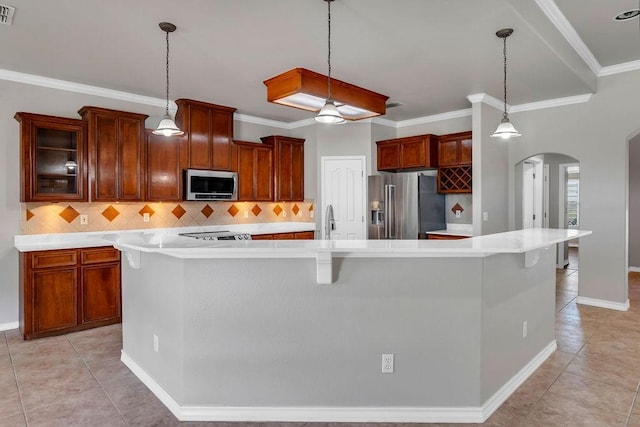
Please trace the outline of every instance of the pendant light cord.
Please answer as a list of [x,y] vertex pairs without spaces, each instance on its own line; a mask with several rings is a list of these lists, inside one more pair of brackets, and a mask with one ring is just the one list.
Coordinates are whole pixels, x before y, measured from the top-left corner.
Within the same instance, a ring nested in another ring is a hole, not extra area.
[[504,107],[503,118],[507,119],[507,64],[506,41],[507,37],[506,36],[502,38],[504,43],[503,46],[504,70]]
[[169,31],[166,31],[166,106],[165,113],[168,117],[169,113]]
[[332,99],[331,90],[331,2],[334,0],[326,0],[328,5],[328,62],[328,98],[326,99],[330,100]]

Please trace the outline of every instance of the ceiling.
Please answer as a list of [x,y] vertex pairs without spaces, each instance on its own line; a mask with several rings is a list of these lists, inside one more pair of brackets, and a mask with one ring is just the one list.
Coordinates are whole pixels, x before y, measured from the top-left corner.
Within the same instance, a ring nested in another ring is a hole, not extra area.
[[[510,26],[516,31],[507,39],[509,104],[515,105],[596,92],[596,74],[609,67],[640,60],[640,26],[637,18],[624,22],[613,22],[615,14],[638,7],[638,0],[335,0],[332,4],[332,76],[389,96],[389,101],[403,104],[389,110],[384,118],[400,121],[469,108],[468,94],[485,93],[502,100],[502,40],[495,36],[496,30]],[[38,75],[163,99],[165,95],[165,34],[157,27],[160,21],[174,22],[178,30],[171,34],[171,99],[190,98],[237,108],[239,113],[288,123],[313,117],[313,113],[267,103],[264,80],[296,66],[327,74],[327,2],[320,0],[130,0],[90,1],[0,0],[16,8],[13,25],[0,25],[0,36],[3,46],[0,56],[0,69]]]

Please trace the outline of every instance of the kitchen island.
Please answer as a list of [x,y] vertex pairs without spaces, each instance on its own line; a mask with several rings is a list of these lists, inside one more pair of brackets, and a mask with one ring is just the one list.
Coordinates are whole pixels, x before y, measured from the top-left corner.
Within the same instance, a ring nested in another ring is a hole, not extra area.
[[[143,234],[118,238],[113,244],[123,252],[123,345],[122,360],[180,420],[255,421],[428,422],[483,422],[556,348],[554,333],[555,297],[555,243],[588,235],[590,231],[531,229],[451,241],[272,241],[202,242],[179,236]],[[393,353],[392,373],[381,373],[381,355]]]

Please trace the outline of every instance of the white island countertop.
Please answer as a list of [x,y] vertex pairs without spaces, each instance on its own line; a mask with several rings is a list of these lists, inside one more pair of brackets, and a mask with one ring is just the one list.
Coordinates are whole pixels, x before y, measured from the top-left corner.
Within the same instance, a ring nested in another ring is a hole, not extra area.
[[527,229],[474,237],[467,239],[445,241],[415,240],[313,240],[207,241],[193,239],[175,234],[162,234],[142,233],[113,236],[112,244],[121,250],[158,253],[178,258],[315,258],[323,254],[348,257],[481,257],[499,253],[524,253],[565,241],[589,235],[592,231],[560,229]]

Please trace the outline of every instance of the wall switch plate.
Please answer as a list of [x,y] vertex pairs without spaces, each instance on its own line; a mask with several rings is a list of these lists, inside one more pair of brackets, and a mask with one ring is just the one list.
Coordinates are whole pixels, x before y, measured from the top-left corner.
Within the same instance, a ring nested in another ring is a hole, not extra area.
[[144,214],[143,212],[143,222],[147,223],[150,222],[150,217],[149,213],[145,212]]
[[314,211],[312,211],[314,210],[310,211],[310,218],[314,218]]
[[483,212],[483,221],[488,221],[488,212]]
[[153,348],[154,352],[158,352],[159,350],[159,340],[157,335],[155,333],[153,336]]
[[246,219],[247,218],[249,218],[249,214],[248,211],[244,211],[243,213],[243,217]]
[[392,353],[388,354],[382,354],[382,367],[381,372],[384,373],[393,373],[394,371],[394,355],[395,354]]
[[528,323],[527,321],[523,321],[522,328],[522,337],[525,338],[527,337],[528,331]]
[[83,225],[87,225],[88,223],[88,215],[80,215],[80,224]]

